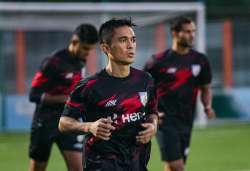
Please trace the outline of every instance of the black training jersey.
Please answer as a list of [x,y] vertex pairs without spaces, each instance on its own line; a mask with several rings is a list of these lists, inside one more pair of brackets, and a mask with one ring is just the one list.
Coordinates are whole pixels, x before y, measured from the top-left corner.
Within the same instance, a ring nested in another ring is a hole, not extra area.
[[98,156],[112,155],[122,157],[119,159],[128,164],[132,161],[134,156],[138,156],[141,152],[145,152],[144,147],[148,145],[137,144],[135,136],[139,133],[137,132],[142,130],[141,123],[145,123],[149,115],[156,114],[157,107],[156,102],[156,96],[154,92],[153,81],[152,77],[145,72],[132,68],[130,69],[130,75],[124,78],[117,78],[111,76],[104,70],[91,77],[80,82],[72,93],[69,100],[66,103],[63,115],[75,118],[83,117],[85,122],[92,122],[102,118],[111,118],[113,121],[113,126],[117,129],[112,132],[111,140],[107,141],[101,140],[90,134],[87,139],[85,145],[85,156],[86,160],[94,156],[98,158]]
[[72,56],[66,48],[57,52],[50,57],[43,60],[41,64],[40,69],[35,75],[32,81],[32,85],[30,93],[30,101],[35,102],[37,105],[35,113],[35,118],[44,118],[59,117],[63,110],[65,104],[44,104],[41,100],[43,93],[47,93],[53,95],[69,95],[74,88],[77,83],[81,80],[84,70],[84,63],[77,58]]
[[153,55],[146,65],[144,70],[150,72],[154,79],[157,89],[157,93],[159,100],[159,111],[163,112],[168,116],[164,117],[167,119],[170,115],[176,117],[187,123],[192,125],[198,89],[200,86],[205,85],[210,83],[212,77],[209,63],[206,57],[202,54],[194,50],[190,50],[188,54],[184,55],[181,55],[174,51],[170,49],[162,53],[155,55]]

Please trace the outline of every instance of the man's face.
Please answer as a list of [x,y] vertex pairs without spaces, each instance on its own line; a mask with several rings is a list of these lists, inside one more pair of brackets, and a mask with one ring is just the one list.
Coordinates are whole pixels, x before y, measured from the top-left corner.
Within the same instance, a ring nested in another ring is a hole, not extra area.
[[114,31],[112,39],[108,49],[108,53],[107,53],[110,59],[111,60],[117,63],[125,65],[128,65],[134,62],[135,57],[136,45],[136,41],[135,34],[132,28],[127,26],[120,26],[122,27],[115,28]]
[[193,42],[195,37],[195,32],[196,30],[195,25],[192,21],[191,23],[183,24],[182,26],[182,30],[180,32],[176,33],[176,37],[178,45],[182,46],[183,47],[189,47],[189,48],[193,46]]
[[90,51],[96,47],[96,44],[92,44],[82,43],[79,41],[75,44],[74,49],[74,54],[79,58],[84,61],[86,61],[86,57],[88,56]]

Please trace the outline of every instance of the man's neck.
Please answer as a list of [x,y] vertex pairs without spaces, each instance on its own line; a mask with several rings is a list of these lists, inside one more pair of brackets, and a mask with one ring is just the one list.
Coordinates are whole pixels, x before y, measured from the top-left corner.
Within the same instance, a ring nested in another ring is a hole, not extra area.
[[107,73],[110,75],[114,77],[123,78],[129,76],[130,72],[130,66],[128,65],[118,64],[109,60],[108,64],[105,69],[106,69]]
[[190,48],[188,47],[183,47],[177,44],[178,43],[173,43],[172,46],[172,50],[173,50],[179,54],[182,55],[188,54],[190,50]]

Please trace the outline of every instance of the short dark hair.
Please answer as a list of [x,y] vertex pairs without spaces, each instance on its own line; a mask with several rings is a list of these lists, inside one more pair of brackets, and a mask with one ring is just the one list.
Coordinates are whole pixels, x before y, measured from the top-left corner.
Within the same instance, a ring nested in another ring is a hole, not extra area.
[[175,19],[171,22],[171,28],[170,26],[171,31],[179,32],[182,31],[183,25],[185,24],[189,24],[194,21],[192,19],[188,17],[182,16],[183,17],[179,17]]
[[89,24],[81,24],[74,30],[73,34],[77,35],[80,40],[82,43],[93,44],[97,43],[99,39],[98,36],[98,32],[97,30],[93,25]]
[[119,19],[113,18],[109,20],[102,24],[99,31],[100,41],[101,43],[105,42],[109,44],[110,44],[113,36],[113,33],[114,29],[119,27],[126,26],[132,27],[137,26],[132,22],[131,18],[127,18]]

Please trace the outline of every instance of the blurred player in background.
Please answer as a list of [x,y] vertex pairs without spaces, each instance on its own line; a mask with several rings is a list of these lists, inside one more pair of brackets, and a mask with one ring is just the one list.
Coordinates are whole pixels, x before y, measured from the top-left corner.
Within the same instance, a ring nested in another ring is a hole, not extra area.
[[195,23],[189,18],[185,17],[181,17],[175,20],[174,20],[171,26],[171,33],[173,38],[172,43],[172,48],[169,49],[163,52],[152,56],[152,57],[147,63],[144,70],[147,71],[154,77],[157,89],[157,93],[159,100],[158,111],[159,109],[160,125],[159,130],[157,134],[157,138],[160,148],[162,160],[165,162],[164,167],[164,171],[183,171],[185,162],[189,151],[189,147],[194,118],[195,109],[198,90],[201,90],[201,100],[204,106],[204,110],[208,118],[212,118],[215,117],[215,113],[212,107],[212,91],[210,85],[212,79],[210,66],[206,56],[192,49],[193,43],[195,36]]
[[29,151],[30,162],[29,171],[45,171],[53,143],[56,142],[63,156],[69,171],[82,171],[82,136],[72,135],[65,135],[59,132],[58,127],[59,119],[64,107],[65,102],[73,88],[82,77],[86,60],[86,58],[91,50],[95,48],[98,41],[98,32],[94,26],[87,24],[80,24],[75,30],[72,35],[71,41],[68,47],[58,51],[50,57],[45,59],[41,64],[40,70],[36,74],[32,82],[32,86],[29,97],[31,102],[36,103],[36,109],[33,117],[30,140]]
[[[148,162],[150,155],[150,140],[156,132],[158,119],[156,108],[157,108],[152,77],[148,73],[129,67],[135,61],[136,39],[133,29],[134,24],[130,20],[124,19],[111,19],[102,25],[99,32],[101,43],[101,48],[108,58],[108,63],[104,69],[95,75],[82,81],[78,84],[68,100],[59,124],[60,130],[64,132],[74,132],[87,134],[84,145],[84,170],[90,171],[146,171]],[[84,122],[80,122],[76,119],[81,116],[84,117]]]

